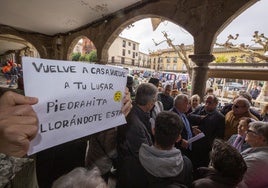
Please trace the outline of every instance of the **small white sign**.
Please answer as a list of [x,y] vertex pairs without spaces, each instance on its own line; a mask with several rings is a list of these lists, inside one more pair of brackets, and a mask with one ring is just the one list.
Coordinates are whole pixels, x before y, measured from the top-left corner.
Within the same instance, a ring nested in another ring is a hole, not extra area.
[[23,69],[23,74],[25,95],[30,96],[37,97],[40,101],[33,107],[39,119],[39,130],[37,135],[31,143],[28,154],[30,155],[51,147],[70,141],[126,123],[125,116],[121,113],[122,101],[125,89],[127,77],[127,71],[121,68],[109,66],[85,63],[68,61],[50,60],[26,57],[22,57]]
[[204,137],[206,135],[202,132],[193,137],[189,139],[188,140],[188,144],[190,144]]

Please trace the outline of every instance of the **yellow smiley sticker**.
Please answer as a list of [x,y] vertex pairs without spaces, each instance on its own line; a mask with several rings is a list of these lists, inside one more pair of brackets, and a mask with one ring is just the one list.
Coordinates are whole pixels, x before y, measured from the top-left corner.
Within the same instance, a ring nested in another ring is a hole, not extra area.
[[122,94],[121,91],[116,91],[114,95],[114,101],[116,102],[120,102],[122,98]]

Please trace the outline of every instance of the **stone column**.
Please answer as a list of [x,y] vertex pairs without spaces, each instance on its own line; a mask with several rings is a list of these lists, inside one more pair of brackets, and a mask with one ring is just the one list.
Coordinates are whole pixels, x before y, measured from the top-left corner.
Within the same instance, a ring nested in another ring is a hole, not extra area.
[[97,60],[98,64],[107,64],[108,62],[108,50],[105,48],[100,47],[96,47],[97,53]]
[[199,54],[197,55],[191,55],[189,56],[191,59],[195,64],[194,68],[193,66],[192,77],[192,84],[191,95],[196,94],[198,94],[201,98],[202,99],[205,93],[206,86],[206,82],[208,78],[208,64],[214,60],[215,58],[213,55],[209,54]]
[[54,45],[53,47],[54,49],[54,57],[52,58],[59,60],[65,60],[65,58],[63,54],[64,54],[64,49],[65,45],[64,36],[57,35],[59,36],[54,37],[53,41]]

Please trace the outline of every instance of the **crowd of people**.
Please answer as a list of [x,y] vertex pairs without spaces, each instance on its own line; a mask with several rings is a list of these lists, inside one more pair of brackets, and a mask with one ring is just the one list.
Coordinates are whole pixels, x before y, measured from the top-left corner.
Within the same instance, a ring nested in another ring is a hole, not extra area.
[[[246,92],[240,92],[231,103],[219,109],[219,100],[213,91],[207,91],[203,100],[196,94],[189,96],[189,92],[185,90],[179,90],[174,96],[171,94],[172,86],[167,84],[161,90],[158,78],[152,78],[146,83],[137,84],[133,89],[135,82],[129,78],[123,102],[122,111],[126,118],[126,124],[94,134],[78,140],[48,149],[30,157],[26,156],[30,141],[36,136],[38,128],[38,119],[31,106],[37,103],[39,99],[32,97],[26,97],[9,91],[3,94],[0,99],[0,155],[1,159],[0,170],[0,187],[11,186],[15,187],[23,181],[23,187],[46,187],[61,188],[76,187],[87,188],[111,186],[111,178],[115,182],[113,187],[122,188],[148,188],[185,187],[200,188],[205,187],[209,188],[216,187],[263,188],[268,187],[268,104],[259,112],[251,107],[252,96]],[[192,141],[194,137],[202,134],[204,136]],[[183,81],[180,88],[185,88]]]
[[19,78],[22,78],[22,68],[21,64],[18,64],[10,60],[8,60],[5,65],[4,64],[1,68],[1,72],[4,76],[6,80],[6,85],[9,87],[14,87],[17,83]]

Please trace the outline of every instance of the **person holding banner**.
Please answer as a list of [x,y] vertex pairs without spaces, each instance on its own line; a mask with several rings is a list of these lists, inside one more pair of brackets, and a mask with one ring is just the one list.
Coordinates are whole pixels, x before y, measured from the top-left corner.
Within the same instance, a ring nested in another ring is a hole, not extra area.
[[[6,91],[0,98],[0,158],[1,162],[0,167],[0,187],[4,187],[8,184],[12,184],[13,187],[34,187],[38,186],[35,172],[35,168],[34,159],[27,157],[25,157],[28,151],[30,142],[36,135],[38,130],[38,118],[36,114],[31,105],[37,104],[38,99],[34,97],[27,97],[16,93],[11,91]],[[132,107],[130,96],[127,88],[123,100],[122,112],[125,116],[129,113]]]
[[28,97],[9,91],[7,91],[1,96],[0,101],[0,158],[1,162],[0,167],[0,187],[4,187],[7,183],[12,183],[13,186],[16,178],[15,174],[22,174],[25,167],[28,172],[27,177],[23,177],[23,182],[21,178],[20,186],[25,187],[36,184],[36,180],[34,175],[34,171],[31,167],[34,160],[29,158],[24,158],[28,150],[29,146],[31,140],[36,136],[38,128],[38,119],[36,114],[31,106],[37,103],[39,99],[32,97]]
[[[100,166],[98,165],[102,162],[98,162],[94,159],[99,159],[103,157],[107,157],[105,153],[96,152],[101,149],[99,147],[103,147],[106,152],[109,152],[109,149],[113,149],[113,145],[113,141],[108,139],[115,139],[110,128],[107,132],[103,131],[98,133],[63,144],[37,153],[36,159],[37,169],[36,167],[39,188],[44,188],[51,187],[54,180],[67,173],[77,167],[85,166],[85,159],[86,153],[88,158],[86,161],[87,167],[90,168],[94,166],[98,167],[103,175],[110,169],[105,167],[111,165],[107,163]],[[126,116],[130,111],[132,107],[132,102],[130,98],[130,93],[126,87],[124,96],[122,101],[123,105],[121,109],[122,113]],[[93,136],[98,141],[94,147],[94,148],[89,147],[87,152],[87,141]],[[109,138],[105,139],[108,134]],[[107,142],[103,142],[104,139]],[[110,143],[106,145],[108,141]]]
[[[110,172],[113,165],[113,159],[116,158],[117,153],[116,150],[116,144],[117,128],[112,128],[107,130],[102,131],[89,136],[88,138],[85,163],[86,163],[86,168],[79,167],[75,168],[67,174],[60,177],[54,181],[52,188],[58,188],[74,186],[81,187],[88,187],[86,188],[93,187],[106,187],[106,183],[108,183],[108,179],[110,178],[111,172]],[[128,115],[132,107],[132,103],[129,90],[126,87],[124,96],[123,101],[122,113],[126,116]]]
[[[98,167],[102,176],[107,183],[109,178],[112,175],[111,172],[112,167],[114,167],[117,155],[117,149],[116,151],[117,142],[116,144],[117,138],[116,140],[117,134],[117,127],[99,132],[89,136],[87,143],[85,162],[85,166],[89,169],[93,169],[96,165]],[[132,102],[129,90],[126,87],[125,93],[125,97],[124,95],[123,102],[122,113],[126,116],[128,115],[132,107]]]
[[118,188],[125,187],[131,188],[132,187],[147,188],[147,180],[145,176],[145,172],[141,165],[139,161],[139,152],[140,146],[144,143],[150,146],[153,144],[152,130],[150,120],[150,112],[154,105],[157,99],[157,94],[158,90],[153,84],[149,83],[143,83],[138,86],[136,93],[135,99],[135,103],[130,113],[126,119],[128,124],[118,127],[117,143],[118,161],[117,171],[118,179]]

